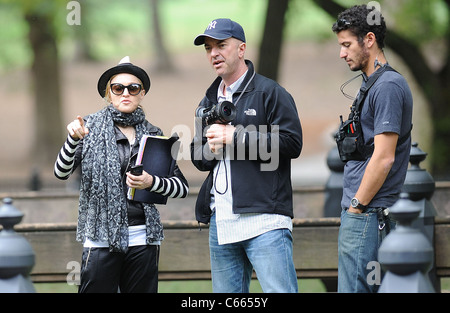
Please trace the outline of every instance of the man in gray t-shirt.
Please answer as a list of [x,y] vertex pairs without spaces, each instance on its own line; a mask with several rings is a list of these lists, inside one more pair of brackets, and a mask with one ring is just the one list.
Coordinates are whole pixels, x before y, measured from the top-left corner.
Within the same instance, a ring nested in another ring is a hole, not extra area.
[[[388,133],[397,134],[399,139],[408,135],[411,128],[412,110],[412,95],[406,80],[399,73],[392,71],[386,71],[376,81],[369,91],[362,105],[361,122],[365,143],[367,145],[374,145],[374,136]],[[361,202],[372,207],[382,207],[386,208],[392,206],[397,200],[405,178],[409,160],[410,148],[410,140],[406,140],[395,148],[395,160],[382,185],[378,191],[372,198],[370,202]],[[359,188],[370,159],[363,161],[348,161],[344,169],[344,185],[343,196],[341,204],[343,208],[348,208],[352,198],[355,196]],[[368,77],[364,75],[363,87],[366,83]]]
[[[411,141],[410,134],[412,119],[412,96],[406,80],[398,73],[393,71],[385,71],[370,89],[363,103],[360,117],[365,144],[374,146],[373,154],[365,161],[347,161],[344,170],[344,178],[341,220],[338,243],[339,262],[338,269],[338,292],[377,292],[381,278],[380,267],[377,261],[377,256],[383,233],[378,229],[387,230],[382,226],[391,224],[385,214],[388,208],[396,202],[405,179],[409,158]],[[388,64],[383,51],[386,26],[381,13],[362,4],[351,8],[341,13],[333,27],[341,47],[340,57],[345,60],[352,71],[362,71],[364,79],[363,87],[369,77]],[[379,223],[378,216],[383,216],[386,220]],[[376,21],[372,20],[375,15]]]

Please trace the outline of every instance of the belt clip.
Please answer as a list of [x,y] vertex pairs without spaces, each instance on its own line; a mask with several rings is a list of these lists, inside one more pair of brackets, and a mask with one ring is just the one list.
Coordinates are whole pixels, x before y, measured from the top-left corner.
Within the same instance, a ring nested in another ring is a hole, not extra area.
[[378,214],[379,229],[380,231],[383,230],[386,225],[385,221],[385,217],[387,217],[389,213],[389,209],[387,208],[385,209],[381,209],[379,210],[377,216]]

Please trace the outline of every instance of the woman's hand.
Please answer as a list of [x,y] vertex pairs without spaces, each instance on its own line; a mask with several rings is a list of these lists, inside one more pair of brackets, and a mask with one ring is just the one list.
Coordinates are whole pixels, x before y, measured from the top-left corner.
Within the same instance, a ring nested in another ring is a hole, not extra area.
[[137,176],[132,174],[129,172],[126,173],[127,176],[126,181],[127,186],[131,188],[141,189],[145,189],[151,187],[153,184],[153,176],[144,171],[143,170],[142,175]]
[[78,140],[84,138],[89,132],[89,130],[85,125],[84,121],[82,117],[78,115],[76,119],[72,122],[67,125],[67,129],[69,133],[69,134],[74,140]]

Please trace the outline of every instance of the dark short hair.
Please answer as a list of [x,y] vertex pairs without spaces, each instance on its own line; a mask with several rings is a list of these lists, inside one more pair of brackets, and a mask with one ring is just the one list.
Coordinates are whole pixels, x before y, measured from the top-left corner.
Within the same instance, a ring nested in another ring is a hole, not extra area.
[[[386,24],[384,18],[379,11],[373,12],[371,11],[376,10],[374,7],[368,7],[365,5],[356,5],[340,13],[337,20],[332,27],[333,32],[338,33],[344,30],[349,30],[357,37],[359,42],[361,43],[364,37],[370,32],[374,33],[376,38],[377,44],[380,49],[384,48],[384,42],[386,34]],[[370,18],[376,14],[376,21]]]

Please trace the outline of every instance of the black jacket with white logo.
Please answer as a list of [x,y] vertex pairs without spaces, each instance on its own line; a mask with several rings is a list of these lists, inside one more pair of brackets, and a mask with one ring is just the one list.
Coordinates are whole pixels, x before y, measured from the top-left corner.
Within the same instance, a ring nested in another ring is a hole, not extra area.
[[[285,215],[293,217],[292,189],[291,180],[291,159],[299,157],[302,147],[302,129],[295,103],[291,95],[282,87],[274,81],[256,73],[254,77],[250,82],[236,106],[237,112],[236,118],[230,123],[236,127],[234,135],[234,143],[231,148],[234,156],[230,161],[230,168],[232,185],[233,209],[234,214],[249,213],[268,213]],[[195,135],[191,144],[191,159],[194,165],[201,171],[210,171],[200,190],[196,205],[196,217],[199,222],[209,223],[211,212],[210,208],[211,198],[210,192],[213,182],[213,170],[218,161],[208,148],[207,139],[204,135],[205,126],[201,124],[201,119],[197,118]],[[217,95],[218,87],[222,79],[218,77],[208,89],[199,106],[204,107],[210,107],[217,104]],[[239,88],[233,95],[233,103],[237,100],[242,91],[254,74],[254,68],[252,62],[246,60],[248,71],[244,80]]]

